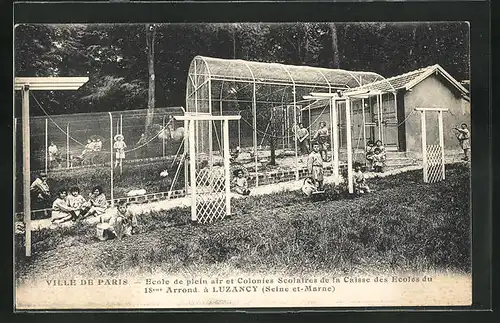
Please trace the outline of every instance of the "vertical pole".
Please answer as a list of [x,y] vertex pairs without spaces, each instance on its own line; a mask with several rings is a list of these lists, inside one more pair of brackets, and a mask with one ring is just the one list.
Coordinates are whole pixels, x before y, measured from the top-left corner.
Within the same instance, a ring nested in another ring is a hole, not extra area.
[[426,119],[425,110],[421,110],[421,121],[422,141],[422,151],[423,171],[424,183],[428,183],[428,177],[427,170],[428,172],[427,157],[427,151],[426,146],[427,148],[426,139]]
[[259,179],[258,172],[258,165],[257,167],[258,159],[257,143],[256,120],[257,113],[256,110],[256,84],[254,81],[253,86],[252,106],[253,120],[253,137],[254,155],[255,177],[255,184],[257,188],[258,186]]
[[382,139],[382,99],[380,96],[380,94],[378,94],[377,97],[377,104],[378,122],[378,140],[382,140],[382,144],[384,144],[384,142]]
[[296,88],[294,84],[293,89],[293,115],[294,119],[293,128],[293,132],[292,130],[294,144],[295,154],[295,177],[298,182],[299,178],[298,159],[297,130],[297,124],[296,103]]
[[354,192],[353,187],[353,180],[352,157],[352,152],[351,129],[351,113],[350,115],[351,105],[350,99],[351,98],[347,97],[346,102],[346,126],[347,130],[346,130],[347,152],[348,174],[348,185],[349,193],[353,193]]
[[162,156],[165,157],[165,138],[166,132],[165,117],[166,117],[164,114],[162,121],[162,130],[163,134],[162,139]]
[[361,103],[362,107],[362,120],[363,132],[363,136],[364,148],[366,148],[366,125],[365,108],[365,101],[363,98]]
[[[208,156],[209,160],[208,163],[209,167],[212,167],[213,163],[213,157],[212,159],[213,149],[213,143],[212,139],[213,139],[212,129],[212,125],[213,121],[212,120],[208,120],[208,142],[209,146],[208,148],[209,152]],[[208,100],[209,98],[208,104],[209,114],[212,115],[212,99],[211,84],[211,80],[209,77],[208,84]]]
[[444,181],[445,177],[445,173],[444,146],[444,142],[443,123],[443,111],[439,111],[438,114],[439,120],[439,144],[441,149],[441,153],[442,173],[442,178]]
[[187,196],[188,192],[188,188],[189,180],[188,182],[189,177],[188,164],[188,158],[186,158],[188,154],[190,145],[189,134],[189,122],[186,120],[184,120],[184,141],[183,145],[184,155],[184,184],[185,193]]
[[30,181],[30,135],[29,112],[29,85],[24,85],[22,91],[23,98],[22,101],[22,114],[23,136],[23,205],[25,229],[25,253],[27,257],[31,257],[31,210]]
[[230,196],[230,162],[229,157],[230,159],[229,148],[229,120],[223,120],[223,127],[224,155],[223,153],[224,159],[224,164],[225,186],[225,193],[226,215],[231,215]]
[[49,172],[48,171],[48,120],[49,119],[45,118],[45,173]]
[[69,144],[69,138],[70,124],[68,121],[66,129],[66,167],[69,168],[70,162],[69,164],[70,159]]
[[332,115],[332,125],[333,141],[332,145],[333,151],[333,158],[332,156],[333,164],[333,174],[336,180],[338,179],[339,173],[339,144],[338,131],[337,104],[336,100],[333,98],[331,99]]
[[[122,135],[123,135],[123,131],[122,133],[123,127],[123,123],[122,114],[120,114],[120,132],[118,132]],[[120,170],[120,175],[122,175],[123,171],[123,158],[120,158],[120,164],[119,162]]]
[[396,131],[396,141],[397,149],[399,152],[399,142],[398,123],[398,119],[397,102],[397,92],[393,92],[394,100],[395,117]]
[[240,120],[239,118],[238,121],[238,148],[239,146],[241,150],[241,111],[239,111]]
[[196,192],[196,162],[195,139],[195,120],[189,120],[189,140],[190,170],[191,192],[191,220],[196,222],[197,218]]
[[[220,151],[221,155],[222,155],[224,147],[223,145],[224,145],[223,141],[222,137],[223,139],[223,130],[221,126],[220,133],[220,137],[222,141],[221,143],[222,147],[220,147]],[[223,100],[219,101],[219,106],[220,114],[222,117],[223,111],[223,106],[222,101]],[[220,91],[222,92],[222,90]],[[222,93],[220,94],[222,95]]]
[[113,141],[113,123],[112,116],[111,112],[108,112],[110,120],[110,191],[111,205],[113,208],[114,204],[114,188],[113,190],[114,184],[114,173],[113,156],[114,152]]
[[384,122],[383,102],[383,94],[380,94],[380,106],[381,124],[381,139],[384,146],[385,144],[385,137],[384,133],[385,129]]
[[[283,150],[285,150],[287,148],[286,143],[286,132],[285,134],[286,129],[285,122],[283,122],[281,124],[281,131],[283,146]],[[282,107],[281,110],[281,119],[284,121],[285,119],[286,114],[285,109],[287,108]]]

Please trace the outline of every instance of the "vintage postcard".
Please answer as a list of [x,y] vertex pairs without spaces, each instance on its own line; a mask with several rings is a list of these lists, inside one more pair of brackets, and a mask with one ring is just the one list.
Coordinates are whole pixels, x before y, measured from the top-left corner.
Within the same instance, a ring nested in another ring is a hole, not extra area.
[[14,304],[17,311],[40,309],[143,309],[433,306],[472,305],[471,239],[471,118],[469,28],[468,22],[342,22],[300,23],[78,24],[18,24],[14,30],[14,210]]

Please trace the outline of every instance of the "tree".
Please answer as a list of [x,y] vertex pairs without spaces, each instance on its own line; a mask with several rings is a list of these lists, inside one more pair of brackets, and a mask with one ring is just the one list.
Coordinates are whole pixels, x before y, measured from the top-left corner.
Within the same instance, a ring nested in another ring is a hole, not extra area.
[[154,24],[146,24],[146,48],[147,52],[148,72],[148,96],[147,113],[145,125],[145,132],[147,135],[150,134],[153,121],[155,105],[155,78],[154,61],[155,39],[155,29],[156,29]]

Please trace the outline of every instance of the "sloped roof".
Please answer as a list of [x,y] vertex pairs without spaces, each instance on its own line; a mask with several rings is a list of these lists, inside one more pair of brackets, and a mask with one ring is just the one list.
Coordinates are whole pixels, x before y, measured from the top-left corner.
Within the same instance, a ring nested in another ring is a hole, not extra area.
[[465,96],[468,97],[469,91],[439,65],[434,65],[412,71],[399,75],[391,77],[381,81],[377,81],[369,84],[364,85],[352,90],[376,90],[385,92],[389,92],[400,89],[409,90],[434,73],[439,73],[446,79]]

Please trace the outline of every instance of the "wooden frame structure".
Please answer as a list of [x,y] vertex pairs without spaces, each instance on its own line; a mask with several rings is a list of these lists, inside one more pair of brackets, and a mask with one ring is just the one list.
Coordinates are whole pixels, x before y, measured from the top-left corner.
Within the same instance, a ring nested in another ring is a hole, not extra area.
[[[185,125],[185,131],[188,131],[187,143],[184,147],[188,147],[189,159],[189,176],[191,200],[191,221],[199,221],[198,207],[198,196],[197,187],[198,183],[197,174],[197,165],[196,147],[197,137],[196,135],[199,121],[209,121],[210,126],[215,121],[221,121],[223,130],[223,156],[224,172],[225,216],[231,215],[230,193],[230,162],[229,139],[229,120],[240,120],[241,115],[233,115],[215,116],[208,113],[192,113],[186,112],[184,116],[174,116],[175,119],[184,121]],[[208,160],[209,169],[212,169],[211,153],[212,141],[211,135],[209,138],[209,162]],[[185,183],[188,183],[187,176]]]
[[26,238],[25,242],[26,252],[26,256],[31,256],[31,203],[30,188],[31,184],[30,153],[30,129],[29,106],[29,96],[30,90],[46,91],[47,90],[77,90],[90,79],[87,77],[16,77],[14,81],[14,90],[22,90],[22,105],[23,145],[23,207],[25,227],[25,234]]
[[[422,149],[423,177],[424,183],[434,183],[445,179],[445,168],[444,145],[443,115],[443,112],[449,110],[446,108],[415,108],[415,111],[419,111],[421,115]],[[439,145],[427,145],[427,131],[426,112],[438,112],[438,129]]]

